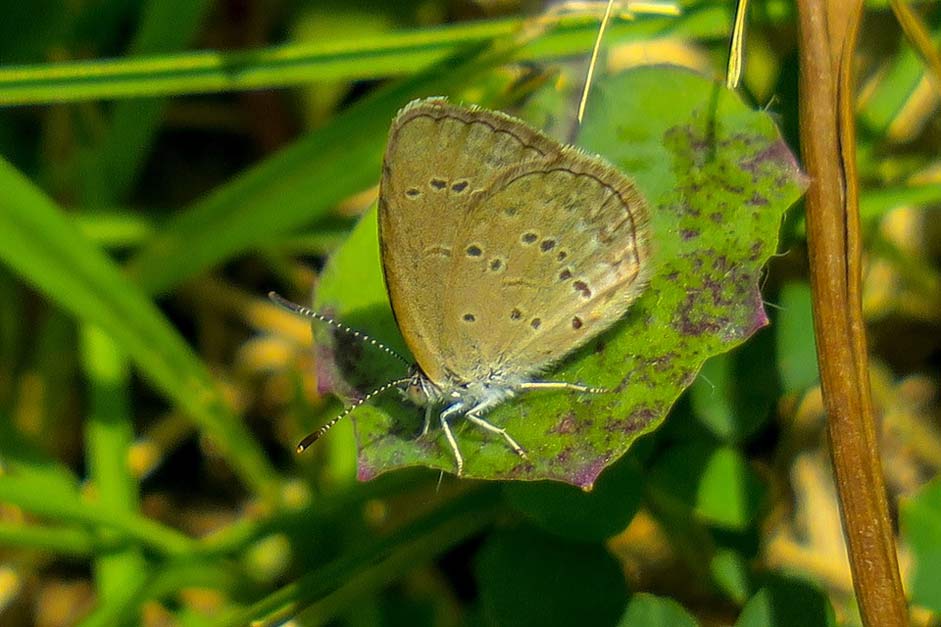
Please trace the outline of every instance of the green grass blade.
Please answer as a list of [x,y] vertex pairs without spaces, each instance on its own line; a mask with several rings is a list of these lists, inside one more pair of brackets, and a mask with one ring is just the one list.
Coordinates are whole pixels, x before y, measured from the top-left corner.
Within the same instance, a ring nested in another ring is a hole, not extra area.
[[327,623],[369,590],[384,586],[407,571],[446,551],[459,542],[477,533],[492,523],[499,510],[499,492],[490,487],[476,490],[462,496],[389,536],[345,555],[281,589],[250,607],[242,614],[229,617],[217,624],[227,626],[246,625],[262,619],[276,624],[308,606],[301,624],[310,625]]
[[196,543],[181,533],[154,521],[135,514],[128,514],[104,509],[81,500],[76,494],[65,492],[56,493],[49,490],[49,486],[32,478],[5,475],[0,477],[0,502],[11,504],[37,515],[65,524],[72,523],[113,530],[117,535],[125,540],[133,540],[161,553],[170,554],[182,554],[192,550]]
[[[162,121],[165,104],[163,99],[137,99],[116,103],[111,111],[107,129],[93,150],[81,160],[82,181],[87,201],[97,204],[108,203],[123,197],[131,186],[144,160],[150,153],[149,148]],[[208,0],[149,0],[144,8],[141,23],[129,50],[131,56],[177,51],[189,44],[201,24],[203,15],[211,4]]]
[[270,244],[280,235],[317,220],[339,201],[374,184],[378,178],[381,156],[389,123],[395,112],[416,95],[431,93],[448,93],[479,73],[505,60],[515,48],[513,41],[490,48],[474,50],[413,78],[377,91],[336,117],[330,125],[312,133],[208,196],[183,212],[139,251],[129,264],[129,273],[149,293],[161,293],[214,264],[251,248]]
[[[134,436],[131,411],[130,366],[125,356],[109,337],[97,327],[86,324],[81,331],[81,355],[89,389],[88,394],[89,410],[86,425],[86,445],[89,479],[94,483],[97,501],[103,509],[137,515],[139,509],[138,486],[130,471],[128,455]],[[140,579],[146,571],[146,562],[138,547],[124,546],[112,551],[101,551],[95,558],[95,573],[99,598],[104,601],[118,594],[120,590]]]
[[3,522],[0,525],[0,545],[7,547],[15,547],[19,549],[30,549],[77,558],[90,559],[98,549],[98,544],[92,532],[84,529],[46,526],[40,526],[33,523],[29,524],[15,524]]
[[[88,100],[238,91],[286,87],[320,81],[374,80],[419,72],[468,46],[473,46],[511,35],[525,23],[523,18],[508,18],[405,31],[352,40],[294,44],[249,51],[229,52],[193,52],[138,58],[13,66],[0,69],[0,105],[19,105]],[[726,35],[731,14],[726,6],[708,6],[693,10],[682,18],[652,17],[611,25],[606,34],[608,42],[670,34],[699,38],[719,38]],[[558,26],[518,54],[516,60],[556,59],[589,51],[597,33],[597,18],[570,16],[561,20]]]
[[50,299],[85,322],[96,324],[108,332],[153,384],[184,409],[218,445],[221,454],[253,491],[273,498],[276,475],[257,443],[227,406],[210,375],[191,349],[151,302],[135,288],[110,260],[85,240],[57,206],[4,160],[0,163],[0,258]]

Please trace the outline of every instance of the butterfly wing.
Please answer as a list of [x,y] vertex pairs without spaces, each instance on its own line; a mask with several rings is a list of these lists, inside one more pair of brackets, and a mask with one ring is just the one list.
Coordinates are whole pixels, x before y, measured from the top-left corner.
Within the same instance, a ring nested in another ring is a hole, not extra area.
[[645,201],[631,180],[598,157],[589,156],[574,148],[566,148],[556,160],[520,164],[502,173],[468,210],[452,248],[443,315],[444,324],[455,331],[440,339],[444,364],[464,381],[483,380],[495,372],[510,377],[525,377],[555,362],[617,321],[641,292],[650,273],[649,212]]
[[453,106],[441,99],[416,100],[399,112],[392,125],[383,164],[379,200],[379,236],[384,274],[394,314],[405,341],[420,367],[431,380],[440,383],[445,379],[445,369],[440,357],[441,346],[449,326],[444,319],[444,304],[450,296],[445,280],[453,258],[465,256],[465,250],[456,250],[456,240],[464,215],[480,196],[487,194],[496,179],[510,167],[521,162],[542,161],[561,152],[561,145],[519,121],[497,112]]

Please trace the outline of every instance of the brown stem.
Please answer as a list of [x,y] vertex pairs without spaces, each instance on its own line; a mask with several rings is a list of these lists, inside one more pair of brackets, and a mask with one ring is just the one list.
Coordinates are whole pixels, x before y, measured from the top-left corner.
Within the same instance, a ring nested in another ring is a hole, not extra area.
[[800,52],[800,129],[803,157],[812,181],[807,196],[807,225],[814,309],[814,322],[822,386],[827,413],[830,444],[851,568],[863,625],[874,627],[903,626],[908,623],[878,450],[869,385],[865,332],[861,310],[861,249],[859,228],[852,73],[854,49],[862,10],[862,1],[799,0]]

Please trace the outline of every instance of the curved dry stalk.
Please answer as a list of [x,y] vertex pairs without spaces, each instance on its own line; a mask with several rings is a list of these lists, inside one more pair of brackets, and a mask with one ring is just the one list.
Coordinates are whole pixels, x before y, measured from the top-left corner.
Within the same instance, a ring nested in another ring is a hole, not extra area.
[[855,147],[852,63],[863,2],[852,0],[829,3],[824,0],[799,0],[798,5],[800,33],[800,131],[804,161],[812,181],[807,194],[807,222],[815,330],[822,387],[827,410],[830,447],[843,517],[843,524],[861,617],[866,626],[902,626],[908,624],[906,604],[901,584],[878,449],[869,384],[865,333],[861,309],[861,256]]

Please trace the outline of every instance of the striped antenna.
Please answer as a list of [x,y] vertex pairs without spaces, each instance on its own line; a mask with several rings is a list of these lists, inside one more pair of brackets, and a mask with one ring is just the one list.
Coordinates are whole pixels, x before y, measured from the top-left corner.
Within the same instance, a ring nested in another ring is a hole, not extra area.
[[329,317],[314,311],[309,308],[287,300],[274,291],[269,291],[268,298],[277,305],[288,311],[304,317],[322,322],[351,336],[375,347],[394,357],[409,367],[412,365],[407,359],[386,345],[359,331],[353,329]]
[[376,396],[383,393],[392,388],[411,381],[411,377],[408,377],[388,382],[376,389],[369,392],[363,397],[355,402],[341,413],[333,418],[318,429],[307,436],[297,445],[296,449],[297,453],[302,453],[326,433],[341,420],[350,414],[357,408]]

